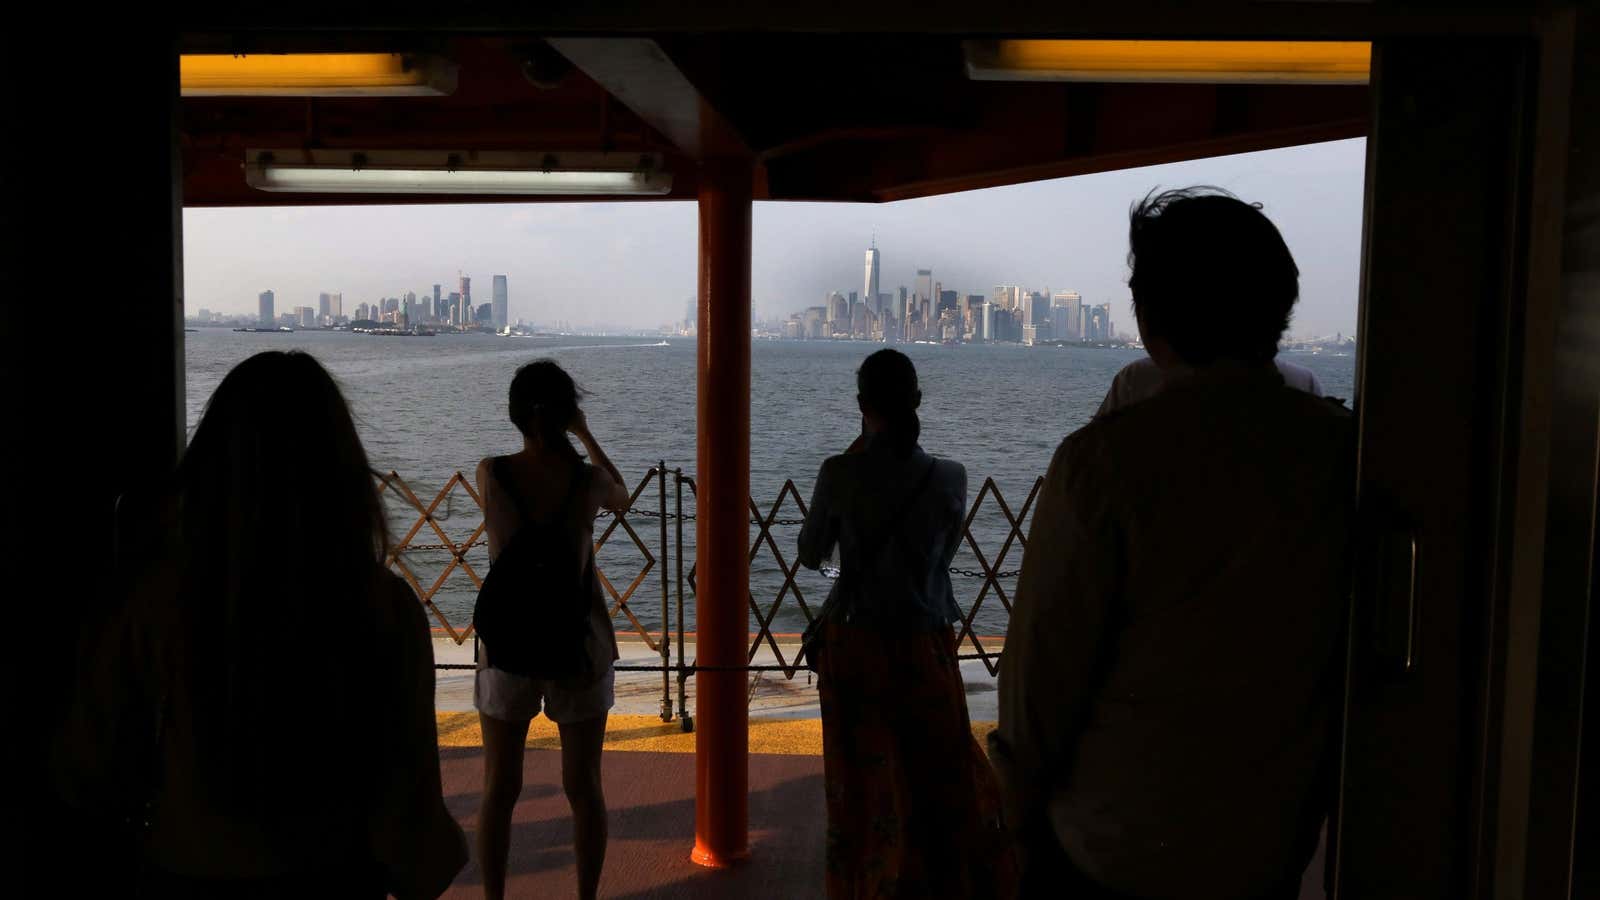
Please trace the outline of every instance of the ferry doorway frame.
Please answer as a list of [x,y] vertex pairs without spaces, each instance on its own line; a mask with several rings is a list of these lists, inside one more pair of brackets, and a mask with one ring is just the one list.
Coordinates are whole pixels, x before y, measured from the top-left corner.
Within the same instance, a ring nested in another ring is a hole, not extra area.
[[[1295,4],[1291,15],[1266,4],[1219,2],[1185,12],[1155,0],[1119,0],[1008,14],[1008,35],[1202,38],[1260,34],[1268,21],[1275,37],[1371,39],[1376,43],[1361,312],[1359,492],[1373,539],[1358,560],[1350,690],[1333,860],[1334,896],[1569,898],[1595,881],[1577,841],[1594,839],[1593,772],[1579,778],[1584,712],[1593,720],[1592,595],[1600,386],[1600,239],[1597,235],[1596,12],[1573,2],[1439,14],[1422,2]],[[13,273],[71,274],[100,309],[128,294],[137,301],[117,329],[78,330],[70,357],[36,336],[43,318],[24,290],[8,292],[5,338],[20,439],[6,441],[14,507],[32,511],[27,530],[11,515],[7,551],[16,595],[52,598],[51,625],[67,642],[88,612],[96,561],[109,556],[114,497],[162,475],[178,460],[184,437],[181,145],[178,137],[177,40],[184,23],[128,20],[69,28],[70,54],[42,32],[18,43],[13,70],[38,76],[18,85],[13,112],[41,142],[5,141],[2,191],[17,231],[3,248]],[[995,10],[966,4],[891,3],[869,10],[741,8],[750,26],[875,31],[912,23],[946,33],[994,33]],[[570,33],[727,26],[722,7],[712,13],[644,3],[537,22],[505,5],[504,22]],[[365,25],[325,9],[315,21],[293,8],[251,10],[258,20],[229,30],[308,28],[333,34]],[[58,876],[83,869],[74,851],[52,843],[74,823],[45,817],[29,836],[44,843],[33,868]],[[45,708],[24,740],[44,760],[50,723],[73,686],[52,682],[30,696]],[[48,541],[68,541],[89,570],[67,586],[39,554]],[[397,17],[398,31],[463,27],[441,11],[437,19]],[[53,811],[45,779],[25,779],[26,802]],[[33,671],[60,671],[47,649]],[[213,9],[207,27],[238,13]]]
[[[1592,13],[1580,38],[1571,11],[1538,18],[1526,34],[1478,37],[1399,37],[1374,43],[1357,382],[1359,512],[1340,784],[1329,855],[1332,897],[1575,897],[1578,759],[1594,526],[1598,336],[1594,324],[1596,298],[1572,280],[1592,277],[1596,235],[1578,210],[1593,200],[1594,159],[1574,152],[1596,137],[1594,121],[1578,122],[1579,95],[1594,98],[1594,84],[1577,85],[1575,73],[1596,71],[1574,48],[1579,39],[1595,54]],[[1567,194],[1568,164],[1590,193]],[[1563,243],[1581,255],[1563,272]]]

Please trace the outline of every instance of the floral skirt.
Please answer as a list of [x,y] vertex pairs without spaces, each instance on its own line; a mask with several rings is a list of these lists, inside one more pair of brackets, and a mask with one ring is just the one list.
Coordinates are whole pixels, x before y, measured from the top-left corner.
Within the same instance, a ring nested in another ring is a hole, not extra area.
[[828,623],[818,661],[828,822],[826,883],[828,898],[1009,898],[1015,894],[1017,874],[1014,854],[1001,823],[1001,804],[997,778],[971,731],[952,628],[893,633],[844,623]]

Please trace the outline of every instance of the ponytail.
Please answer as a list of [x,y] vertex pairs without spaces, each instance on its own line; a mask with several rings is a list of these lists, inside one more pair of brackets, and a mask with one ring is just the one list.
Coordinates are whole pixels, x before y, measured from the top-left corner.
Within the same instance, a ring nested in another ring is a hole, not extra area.
[[920,433],[920,419],[913,408],[904,408],[891,416],[888,421],[888,437],[893,455],[903,458],[909,457],[916,447]]
[[916,414],[921,398],[916,371],[908,357],[896,350],[884,349],[871,354],[863,363],[857,374],[859,396],[863,406],[883,417],[888,427],[887,436],[892,453],[898,457],[908,457],[915,450],[920,433],[920,420]]

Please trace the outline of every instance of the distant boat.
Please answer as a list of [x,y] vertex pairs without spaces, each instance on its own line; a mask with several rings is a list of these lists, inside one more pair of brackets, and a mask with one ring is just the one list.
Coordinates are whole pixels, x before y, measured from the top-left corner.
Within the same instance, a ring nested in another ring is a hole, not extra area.
[[404,337],[417,336],[429,337],[436,336],[436,331],[420,328],[405,329],[393,328],[374,328],[372,329],[355,329],[361,333],[379,336],[400,336]]

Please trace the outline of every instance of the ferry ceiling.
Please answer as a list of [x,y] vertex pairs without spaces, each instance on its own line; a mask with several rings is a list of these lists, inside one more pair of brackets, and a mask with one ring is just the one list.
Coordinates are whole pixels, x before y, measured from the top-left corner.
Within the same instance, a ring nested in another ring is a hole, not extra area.
[[[1161,61],[1130,61],[1120,48],[1083,47],[1113,61],[1096,63],[1071,42],[1042,41],[1043,49],[954,35],[684,32],[596,36],[504,33],[431,37],[402,32],[256,32],[226,37],[192,34],[182,40],[181,147],[185,206],[527,202],[536,200],[695,199],[700,165],[723,159],[752,160],[757,200],[878,202],[1358,136],[1367,131],[1369,104],[1364,65],[1325,73],[1218,74],[1216,59],[1172,73]],[[1092,60],[1075,71],[1046,57],[1065,46],[1068,61]],[[599,169],[628,184],[585,181]],[[393,169],[414,170],[415,184]]]

